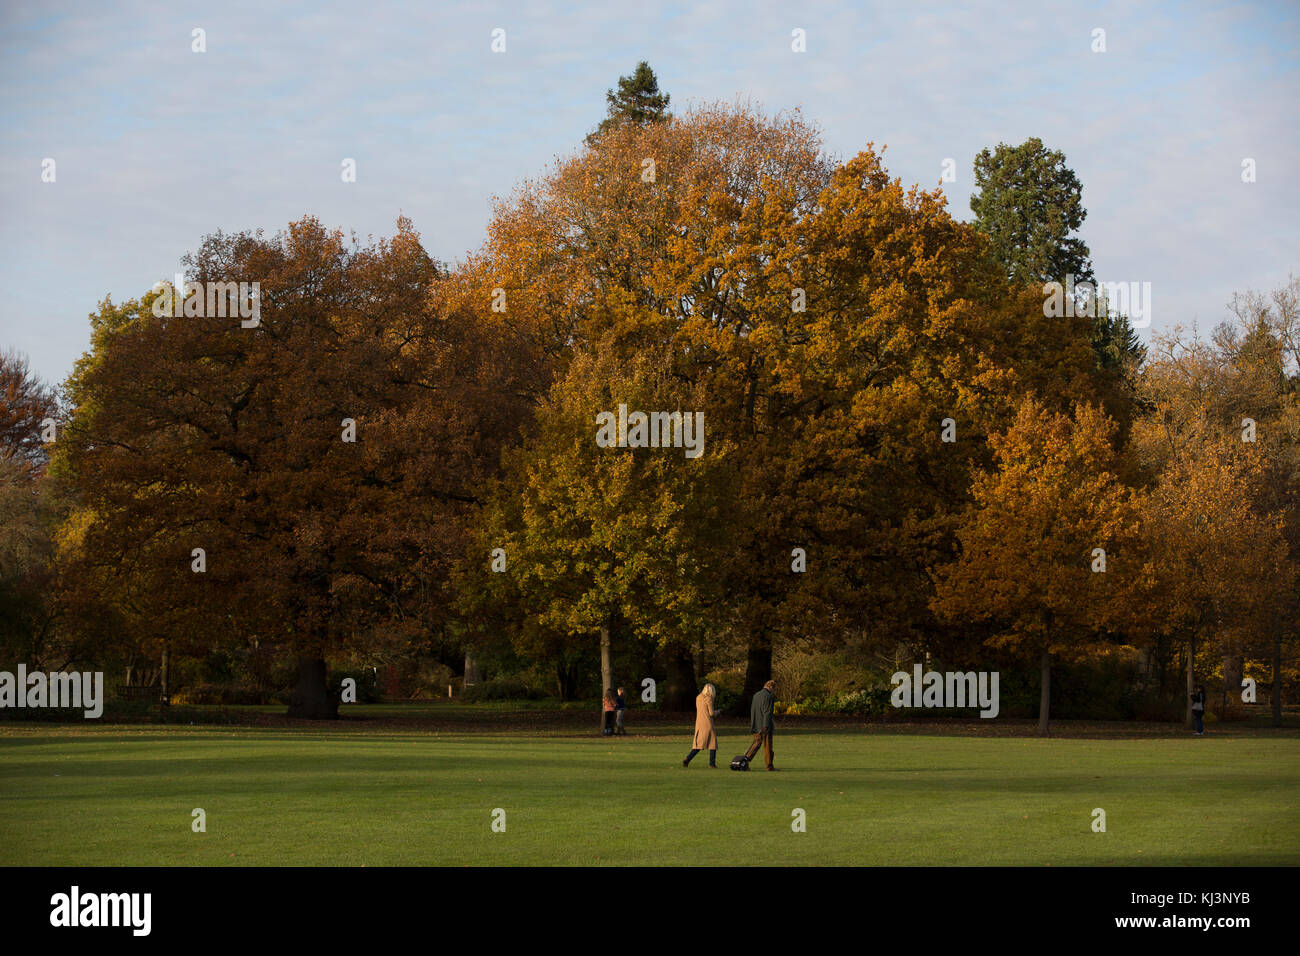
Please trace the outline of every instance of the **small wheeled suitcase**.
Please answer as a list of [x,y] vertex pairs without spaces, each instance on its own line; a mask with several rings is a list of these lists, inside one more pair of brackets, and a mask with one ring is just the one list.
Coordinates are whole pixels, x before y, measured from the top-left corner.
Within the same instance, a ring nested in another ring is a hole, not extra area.
[[761,740],[753,745],[747,753],[733,757],[730,766],[730,770],[741,771],[748,771],[750,760],[757,753]]

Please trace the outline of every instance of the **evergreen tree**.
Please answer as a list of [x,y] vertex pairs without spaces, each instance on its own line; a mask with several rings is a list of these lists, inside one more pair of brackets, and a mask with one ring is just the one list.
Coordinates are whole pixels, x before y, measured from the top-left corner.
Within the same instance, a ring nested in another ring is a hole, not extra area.
[[[976,156],[974,168],[977,191],[969,203],[976,216],[975,227],[991,239],[991,252],[1014,284],[1032,284],[1055,282],[1065,284],[1071,274],[1076,285],[1095,282],[1088,246],[1076,234],[1087,214],[1081,202],[1082,185],[1060,151],[1048,150],[1036,136],[1015,147],[1000,143],[994,152],[986,148]],[[1131,373],[1144,360],[1145,350],[1126,316],[1111,310],[1103,295],[1094,292],[1090,299],[1081,296],[1076,307],[1096,309],[1091,340],[1099,371],[1123,385],[1126,394]],[[1121,422],[1121,435],[1128,416],[1113,400],[1106,402],[1109,411]]]
[[1066,282],[1066,276],[1072,274],[1076,283],[1094,279],[1087,245],[1075,235],[1087,214],[1081,203],[1081,184],[1060,151],[1047,150],[1039,138],[1031,138],[1017,148],[1000,143],[995,152],[984,149],[976,156],[974,169],[978,191],[969,201],[976,218],[974,225],[991,239],[993,255],[1002,263],[1010,280],[1016,283]]
[[627,122],[641,126],[666,119],[670,115],[667,110],[671,95],[660,92],[656,75],[647,61],[640,61],[631,75],[619,77],[617,93],[612,89],[607,91],[607,116],[587,140],[590,145],[611,127]]
[[1104,295],[1099,295],[1092,342],[1099,366],[1102,370],[1129,377],[1145,359],[1146,349],[1126,315],[1112,311]]

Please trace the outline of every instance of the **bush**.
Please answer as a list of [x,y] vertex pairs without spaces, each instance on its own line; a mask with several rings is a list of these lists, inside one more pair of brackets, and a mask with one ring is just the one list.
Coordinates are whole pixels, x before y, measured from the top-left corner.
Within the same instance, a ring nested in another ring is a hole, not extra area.
[[862,691],[879,683],[888,676],[871,669],[849,654],[803,649],[793,646],[782,648],[773,658],[772,675],[777,684],[778,692],[792,701],[806,701]]
[[721,713],[731,713],[733,709],[741,701],[741,694],[730,690],[718,687],[715,702],[715,711]]
[[228,706],[288,703],[288,692],[271,689],[250,688],[240,683],[223,682],[219,683],[209,682],[195,684],[170,694],[170,703],[174,706],[197,705],[219,705]]
[[490,680],[471,685],[464,690],[462,700],[467,703],[502,700],[538,700],[547,696],[538,690],[518,680]]
[[[448,685],[456,684],[460,680],[450,668],[434,658],[426,656],[408,656],[378,667],[376,694],[382,699],[438,699],[446,697]],[[362,682],[358,680],[358,691]],[[359,692],[358,701],[363,699]]]
[[782,715],[837,715],[861,717],[875,717],[888,715],[892,709],[890,702],[891,691],[888,687],[830,694],[786,703],[778,701],[775,712]]
[[[22,707],[7,707],[0,711],[0,721],[38,721],[64,723],[81,722],[86,722],[85,713],[86,708]],[[109,707],[105,705],[103,715],[109,715]]]
[[706,674],[703,683],[712,683],[716,688],[715,710],[724,713],[728,713],[740,702],[743,692],[745,675],[743,667],[734,668],[716,669]]

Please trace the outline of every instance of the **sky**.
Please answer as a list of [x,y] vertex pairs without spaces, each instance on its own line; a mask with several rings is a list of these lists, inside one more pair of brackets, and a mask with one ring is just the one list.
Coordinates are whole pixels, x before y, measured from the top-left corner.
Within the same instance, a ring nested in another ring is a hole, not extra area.
[[[61,382],[89,343],[88,315],[106,295],[123,302],[170,278],[207,233],[264,229],[269,235],[307,214],[362,237],[392,235],[398,215],[411,217],[430,256],[453,263],[480,245],[494,200],[575,150],[605,113],[605,91],[647,59],[677,111],[696,103],[744,99],[770,113],[796,109],[820,128],[827,153],[846,160],[873,141],[904,185],[938,186],[945,158],[955,160],[956,181],[943,184],[953,216],[969,220],[973,157],[983,148],[1037,137],[1064,154],[1081,181],[1088,216],[1081,230],[1100,280],[1151,283],[1151,332],[1220,322],[1234,291],[1275,289],[1300,269],[1300,68],[1300,3],[1116,3],[1024,2],[768,3],[757,0],[679,4],[605,2],[465,3],[53,3],[0,1],[0,283],[0,345],[24,352],[41,378]],[[340,176],[346,158],[356,162],[355,183]],[[1254,159],[1255,182],[1241,181],[1245,159]],[[505,52],[491,50],[496,29],[505,30]],[[805,30],[805,52],[792,50],[795,29]],[[202,29],[206,52],[194,52],[194,30]]]

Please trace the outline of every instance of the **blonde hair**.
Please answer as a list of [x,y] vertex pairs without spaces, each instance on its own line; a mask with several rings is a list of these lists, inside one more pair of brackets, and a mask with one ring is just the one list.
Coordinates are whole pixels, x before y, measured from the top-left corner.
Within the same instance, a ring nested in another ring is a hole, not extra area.
[[716,697],[716,688],[710,683],[706,683],[701,692],[701,696],[706,696],[711,700]]

